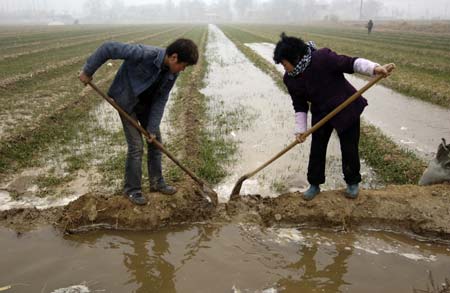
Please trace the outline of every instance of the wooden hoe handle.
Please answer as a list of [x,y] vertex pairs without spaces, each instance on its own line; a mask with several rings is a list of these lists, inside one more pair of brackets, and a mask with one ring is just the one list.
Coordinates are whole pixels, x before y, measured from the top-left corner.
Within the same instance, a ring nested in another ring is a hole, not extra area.
[[175,164],[179,167],[201,186],[209,188],[209,186],[202,180],[198,177],[190,170],[186,167],[167,150],[154,136],[149,134],[147,130],[142,127],[139,123],[119,106],[112,98],[108,96],[102,91],[94,84],[91,82],[87,83],[101,96],[119,112],[121,116],[125,118],[128,121],[137,129],[142,133],[148,142],[153,144],[172,160]]

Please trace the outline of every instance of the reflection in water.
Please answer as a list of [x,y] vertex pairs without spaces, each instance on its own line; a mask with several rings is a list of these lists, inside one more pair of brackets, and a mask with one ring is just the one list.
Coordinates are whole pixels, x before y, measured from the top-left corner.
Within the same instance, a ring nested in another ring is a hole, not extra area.
[[342,243],[335,247],[334,251],[336,255],[332,258],[331,263],[321,268],[319,268],[320,257],[318,257],[320,248],[319,246],[302,246],[299,252],[302,256],[300,260],[289,265],[285,268],[303,273],[299,279],[291,276],[287,278],[283,279],[278,282],[279,287],[285,289],[285,292],[292,292],[300,290],[308,290],[324,292],[338,292],[342,285],[349,285],[350,283],[344,281],[344,276],[347,272],[347,261],[354,251],[350,248],[342,247]]
[[132,275],[128,283],[135,283],[140,286],[135,292],[177,292],[174,282],[176,270],[196,256],[199,250],[204,247],[203,243],[209,241],[215,228],[207,226],[200,226],[189,229],[191,236],[189,240],[176,249],[185,250],[180,260],[171,262],[171,245],[168,240],[173,233],[183,233],[182,230],[159,232],[152,236],[151,239],[133,239],[131,246],[134,250],[134,253],[124,253],[124,264]]
[[168,231],[146,232],[93,232],[84,234],[64,236],[77,247],[82,247],[82,244],[88,244],[91,248],[117,249],[123,252],[123,258],[122,262],[129,276],[124,280],[123,285],[130,285],[134,288],[132,292],[180,292],[176,288],[175,284],[176,276],[176,271],[195,257],[199,250],[206,247],[204,243],[210,241],[215,231],[218,227],[205,225],[204,226],[184,227],[172,228]]
[[97,232],[63,236],[50,229],[18,235],[8,230],[0,229],[0,247],[2,262],[0,269],[0,286],[11,284],[28,284],[28,286],[13,288],[12,292],[71,292],[63,289],[83,284],[93,292],[269,292],[411,292],[411,287],[424,288],[428,282],[426,270],[431,270],[435,279],[441,281],[450,274],[450,254],[449,247],[418,242],[399,236],[386,233],[362,233],[356,234],[286,228],[263,228],[253,225],[224,224],[220,225],[197,225],[178,227],[171,227],[164,231],[150,232]]
[[169,252],[169,244],[165,238],[161,237],[147,242],[143,241],[133,241],[132,246],[134,250],[133,254],[124,253],[124,264],[128,269],[132,276],[128,283],[135,283],[140,287],[135,292],[163,292],[175,292],[175,286],[173,282],[174,276],[174,267],[164,259],[164,255]]

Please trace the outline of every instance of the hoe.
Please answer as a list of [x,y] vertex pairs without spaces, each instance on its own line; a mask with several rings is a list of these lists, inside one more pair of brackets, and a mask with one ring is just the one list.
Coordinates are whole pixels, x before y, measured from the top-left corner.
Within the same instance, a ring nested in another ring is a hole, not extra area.
[[[362,88],[350,97],[337,107],[331,112],[303,134],[304,139],[305,138],[321,127],[338,113],[359,97],[366,91],[383,78],[383,75],[377,75]],[[255,170],[251,172],[240,177],[234,187],[230,196],[230,200],[235,200],[239,198],[242,185],[245,180],[253,176],[260,171],[290,150],[300,142],[296,140],[284,149],[277,154],[265,163]],[[386,65],[389,73],[394,67],[394,65],[390,64]]]
[[120,115],[126,119],[137,129],[138,129],[148,142],[153,144],[172,160],[175,164],[179,167],[198,184],[201,188],[201,195],[209,199],[214,206],[217,206],[218,202],[218,197],[216,192],[211,188],[202,180],[198,177],[190,170],[186,167],[178,160],[158,141],[151,135],[133,118],[118,105],[112,98],[108,96],[95,85],[91,82],[87,83],[101,96],[118,111]]

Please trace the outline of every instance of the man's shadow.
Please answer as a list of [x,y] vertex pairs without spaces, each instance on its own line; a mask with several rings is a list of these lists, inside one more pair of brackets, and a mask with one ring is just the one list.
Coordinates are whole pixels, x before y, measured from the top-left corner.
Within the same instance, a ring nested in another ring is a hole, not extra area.
[[[126,243],[126,247],[122,248],[123,264],[129,273],[129,279],[123,284],[135,284],[136,288],[133,292],[177,292],[175,284],[176,272],[179,269],[188,261],[196,256],[199,250],[203,247],[203,243],[210,241],[215,232],[221,228],[217,226],[199,225],[194,226],[172,227],[170,229],[153,232],[112,232],[108,231],[66,236],[66,239],[79,244],[88,244],[93,245],[106,236],[111,237],[117,236],[124,239],[114,245],[114,249],[120,249],[121,243]],[[171,249],[174,250],[173,244],[176,243],[183,246],[176,249],[183,249],[182,258],[175,261],[170,260],[175,258],[171,256]],[[170,240],[171,236],[185,232],[189,234],[189,238],[183,243],[183,239],[177,240],[176,237]]]

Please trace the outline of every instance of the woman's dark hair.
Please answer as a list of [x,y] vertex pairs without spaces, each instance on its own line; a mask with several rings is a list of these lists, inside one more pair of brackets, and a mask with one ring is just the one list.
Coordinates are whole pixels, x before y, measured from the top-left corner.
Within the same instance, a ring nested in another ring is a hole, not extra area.
[[169,45],[166,49],[166,56],[170,56],[175,53],[178,55],[178,63],[186,62],[189,65],[193,65],[197,63],[199,57],[197,45],[190,39],[186,39],[180,38],[175,41]]
[[281,40],[277,43],[274,51],[274,55],[273,59],[277,65],[283,60],[286,60],[295,66],[299,61],[307,52],[308,46],[302,39],[288,36],[283,32],[280,36]]

